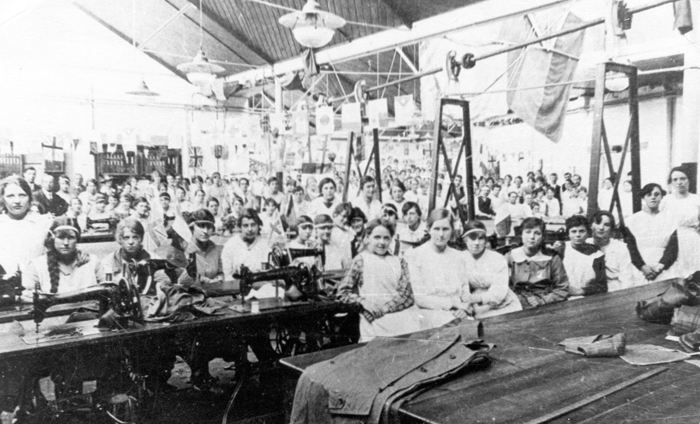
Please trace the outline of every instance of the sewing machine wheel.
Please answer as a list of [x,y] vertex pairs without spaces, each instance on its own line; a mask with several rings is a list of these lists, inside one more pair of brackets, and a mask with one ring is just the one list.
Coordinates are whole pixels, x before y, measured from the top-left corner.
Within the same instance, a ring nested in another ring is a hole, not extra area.
[[288,257],[283,249],[275,245],[271,250],[268,260],[269,263],[272,268],[281,268],[290,265]]

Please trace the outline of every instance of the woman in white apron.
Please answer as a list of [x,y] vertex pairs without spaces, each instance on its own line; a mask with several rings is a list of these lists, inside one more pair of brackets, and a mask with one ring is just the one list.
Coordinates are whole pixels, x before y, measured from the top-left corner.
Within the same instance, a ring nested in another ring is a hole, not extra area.
[[676,167],[671,170],[668,181],[673,187],[673,192],[664,198],[659,209],[666,213],[677,227],[679,248],[677,261],[674,268],[679,277],[687,277],[696,271],[700,270],[700,233],[698,233],[700,209],[700,196],[689,192],[689,180],[686,171],[683,167]]
[[626,239],[632,262],[634,266],[633,275],[636,286],[678,277],[678,273],[672,266],[676,261],[678,253],[678,239],[675,225],[672,219],[659,208],[661,201],[666,193],[659,184],[649,183],[641,189],[640,194],[646,204],[642,211],[636,213],[629,217],[626,222],[629,233]]
[[414,302],[413,292],[409,279],[408,267],[404,259],[389,254],[389,248],[393,235],[393,228],[382,224],[378,219],[367,223],[366,232],[367,249],[354,257],[351,266],[338,288],[338,299],[343,302],[360,304],[363,309],[360,315],[360,332],[362,341],[367,341],[377,337],[390,337],[415,332],[425,328]]

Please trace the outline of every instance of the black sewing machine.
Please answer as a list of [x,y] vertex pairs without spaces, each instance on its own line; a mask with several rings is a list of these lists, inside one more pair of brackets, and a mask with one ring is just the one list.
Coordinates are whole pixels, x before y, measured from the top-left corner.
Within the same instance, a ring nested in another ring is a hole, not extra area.
[[85,231],[90,231],[105,233],[111,233],[115,231],[117,224],[117,218],[92,219],[88,217],[86,219],[86,227]]
[[21,273],[18,269],[15,274],[9,275],[1,265],[0,267],[0,307],[14,305],[24,289],[22,283]]
[[[293,301],[305,300],[311,298],[317,298],[320,292],[318,281],[322,274],[317,266],[302,262],[295,264],[296,259],[307,257],[320,257],[323,264],[325,257],[324,249],[311,248],[307,249],[296,249],[292,248],[284,249],[274,247],[268,256],[268,263],[273,269],[253,273],[247,266],[242,266],[239,272],[232,276],[240,281],[241,304],[245,306],[245,298],[253,288],[254,284],[259,282],[280,280],[284,282],[285,299]],[[275,285],[275,298],[277,298],[277,291],[279,286]]]
[[143,323],[143,312],[141,307],[139,291],[130,273],[125,266],[125,277],[114,283],[105,283],[79,290],[59,294],[41,293],[35,290],[33,297],[33,317],[38,333],[40,324],[46,318],[48,309],[54,305],[92,301],[97,301],[99,306],[98,312],[100,319],[98,326],[103,326],[111,328],[125,328],[129,321]]

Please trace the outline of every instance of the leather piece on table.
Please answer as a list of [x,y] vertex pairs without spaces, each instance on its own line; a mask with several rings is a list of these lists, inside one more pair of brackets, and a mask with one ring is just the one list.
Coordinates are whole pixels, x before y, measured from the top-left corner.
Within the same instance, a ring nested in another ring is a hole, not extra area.
[[697,272],[686,279],[679,278],[672,282],[670,286],[661,294],[651,299],[638,302],[636,306],[636,312],[638,317],[648,322],[666,324],[670,324],[673,317],[674,309],[683,305],[695,306],[700,304],[700,273]]
[[692,333],[685,334],[680,337],[679,342],[682,348],[687,352],[696,352],[700,351],[700,330]]
[[660,346],[644,344],[640,344],[636,345],[628,345],[625,354],[620,357],[630,364],[642,366],[668,363],[680,361],[690,358],[690,355],[679,351],[666,348]]
[[668,334],[674,336],[681,336],[681,335],[694,332],[700,329],[700,306],[688,306],[684,305],[675,310],[671,324],[671,328]]
[[579,354],[588,357],[617,357],[625,353],[626,341],[626,335],[623,333],[619,333],[613,336],[609,335],[603,335],[580,337],[567,339],[558,344],[565,346],[565,352]]

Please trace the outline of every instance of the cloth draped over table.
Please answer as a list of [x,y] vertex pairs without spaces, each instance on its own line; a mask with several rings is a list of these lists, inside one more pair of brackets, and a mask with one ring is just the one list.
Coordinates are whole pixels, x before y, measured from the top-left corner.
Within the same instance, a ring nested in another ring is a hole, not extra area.
[[448,326],[415,334],[407,338],[376,338],[365,346],[340,355],[330,360],[313,365],[305,370],[297,385],[291,419],[292,424],[324,422],[328,423],[387,422],[389,418],[389,406],[424,386],[444,379],[478,361],[489,364],[488,346],[479,341],[471,342],[481,334],[481,324],[476,321],[464,321],[457,326]]
[[179,322],[192,320],[200,316],[215,315],[226,309],[227,305],[214,299],[207,297],[205,293],[198,287],[194,286],[170,285],[159,285],[156,296],[151,298],[147,297],[142,297],[142,304],[144,307],[145,320],[149,322]]

